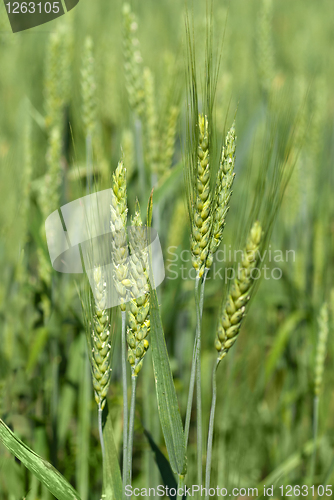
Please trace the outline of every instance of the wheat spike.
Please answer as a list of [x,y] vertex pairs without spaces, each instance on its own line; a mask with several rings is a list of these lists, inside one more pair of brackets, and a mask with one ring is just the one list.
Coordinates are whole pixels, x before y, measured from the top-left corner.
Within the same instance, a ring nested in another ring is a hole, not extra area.
[[318,340],[316,356],[315,371],[315,375],[314,390],[315,396],[319,396],[321,388],[323,376],[324,369],[324,365],[326,353],[326,348],[329,328],[328,325],[328,307],[326,303],[322,306],[318,319],[319,335]]
[[81,72],[81,86],[83,106],[82,108],[83,112],[83,120],[85,132],[85,135],[93,136],[96,126],[96,97],[95,64],[93,53],[93,43],[91,38],[87,37],[85,41],[83,60]]
[[205,269],[205,265],[208,254],[212,222],[212,216],[211,209],[212,197],[210,187],[210,183],[209,138],[208,121],[207,116],[199,115],[199,140],[197,157],[197,180],[195,204],[193,208],[193,213],[191,233],[191,244],[192,262],[193,266],[197,271],[199,278],[203,275]]
[[62,146],[62,142],[59,127],[54,127],[51,131],[48,141],[48,147],[46,157],[47,170],[44,178],[44,182],[40,197],[40,204],[43,215],[46,218],[55,210],[59,207],[60,197],[60,189],[62,181],[62,168],[61,164]]
[[272,12],[273,4],[272,0],[262,0],[261,10],[259,14],[257,40],[257,53],[259,77],[262,90],[266,96],[270,91],[275,72],[275,61],[272,38]]
[[128,296],[128,288],[130,284],[128,277],[128,267],[127,265],[128,251],[126,230],[127,212],[126,172],[122,161],[120,161],[113,176],[112,190],[113,194],[111,201],[110,210],[111,219],[110,220],[110,227],[112,234],[112,261],[114,265],[114,273],[115,287],[121,301],[120,307],[122,311],[125,311],[125,306]]
[[177,127],[177,123],[179,114],[179,106],[172,105],[169,110],[167,119],[166,124],[167,124],[166,129],[164,133],[163,148],[163,154],[161,159],[160,170],[160,175],[163,175],[172,166],[173,158],[175,150],[175,143]]
[[130,249],[131,251],[130,264],[131,295],[132,297],[129,303],[128,320],[130,326],[127,332],[128,354],[128,360],[131,366],[132,376],[137,376],[142,367],[143,359],[149,346],[147,338],[150,328],[149,310],[150,306],[150,299],[147,270],[148,262],[148,254],[146,248],[146,231],[143,227],[139,211],[137,211],[132,221],[132,227],[135,229],[130,232]]
[[54,126],[58,126],[62,130],[62,126],[64,107],[69,95],[69,85],[70,77],[69,75],[70,61],[71,31],[69,26],[66,22],[64,25],[60,25],[56,31],[50,35],[49,42],[49,46],[47,52],[46,73],[44,89],[45,95],[45,108],[46,112],[45,123],[47,129],[51,130]]
[[142,75],[142,58],[139,47],[139,42],[136,35],[138,24],[129,4],[125,3],[123,6],[123,37],[124,59],[124,66],[126,85],[130,105],[133,110],[138,116],[142,116],[144,109],[144,87]]
[[150,168],[151,173],[157,174],[159,167],[159,165],[158,131],[157,126],[158,121],[155,102],[155,91],[154,78],[149,68],[145,67],[143,72],[145,104],[145,130],[147,142],[146,160]]
[[222,149],[220,165],[217,175],[216,188],[214,206],[212,217],[213,218],[212,231],[209,248],[209,254],[206,263],[206,267],[210,268],[212,264],[214,254],[217,250],[222,240],[223,231],[225,226],[225,221],[229,206],[228,204],[232,193],[232,187],[235,175],[234,171],[236,143],[235,128],[235,122],[227,134],[225,141],[225,145]]
[[100,266],[95,266],[94,271],[95,301],[91,326],[91,338],[92,354],[91,359],[93,384],[96,402],[102,410],[105,405],[106,398],[110,382],[111,372],[111,356],[112,350],[110,317],[106,309],[106,284]]
[[[39,203],[44,219],[45,219],[60,206],[60,190],[62,182],[62,167],[61,163],[62,143],[59,128],[55,126],[50,132],[48,139],[48,147],[46,156],[47,170],[44,179],[44,183],[42,187],[39,199]],[[51,281],[51,266],[50,259],[46,257],[46,256],[42,249],[39,246],[38,251],[39,266],[38,271],[40,276],[44,282],[50,285]],[[40,229],[43,240],[45,240],[45,229],[43,224]]]
[[243,317],[245,316],[246,306],[250,299],[252,290],[252,286],[254,282],[252,272],[256,267],[258,260],[258,254],[262,238],[262,229],[260,224],[257,220],[252,226],[244,252],[241,266],[238,271],[238,276],[235,278],[223,308],[222,315],[220,316],[215,343],[215,347],[218,352],[218,362],[222,360],[226,355],[228,351],[235,342],[240,329]]

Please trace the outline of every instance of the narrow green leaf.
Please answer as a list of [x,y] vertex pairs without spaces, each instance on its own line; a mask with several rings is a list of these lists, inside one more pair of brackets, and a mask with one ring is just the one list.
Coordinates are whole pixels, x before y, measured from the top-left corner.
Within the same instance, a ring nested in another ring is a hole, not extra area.
[[[177,488],[177,483],[172,470],[168,461],[153,439],[151,435],[148,431],[144,429],[144,433],[146,437],[155,456],[156,463],[158,467],[160,473],[165,486],[168,486],[168,489]],[[174,494],[172,497],[169,493],[171,500],[176,498]]]
[[150,332],[151,340],[153,364],[158,404],[158,411],[171,466],[174,472],[180,475],[186,473],[186,458],[185,441],[182,423],[175,388],[169,362],[168,353],[165,341],[156,290],[150,285],[150,316],[151,328]]
[[179,186],[182,181],[183,163],[179,163],[166,173],[162,178],[155,189],[154,193],[155,203],[159,202],[166,196],[170,193],[175,193],[175,191]]
[[43,351],[49,336],[49,329],[44,326],[35,330],[33,340],[29,352],[29,356],[27,364],[27,371],[29,375],[33,372],[37,363],[39,356]]
[[60,399],[58,421],[58,433],[59,445],[61,448],[64,444],[68,433],[70,429],[70,423],[73,416],[75,414],[74,409],[78,394],[78,387],[81,376],[82,353],[83,349],[82,344],[87,340],[80,335],[72,343],[70,347],[68,359],[68,364],[65,377],[66,382],[63,386],[60,395]]
[[58,500],[80,500],[79,494],[75,490],[61,474],[49,463],[39,456],[19,439],[14,434],[0,418],[0,440],[8,450],[20,460],[24,466],[32,472],[47,488]]
[[16,462],[14,457],[10,457],[6,456],[0,456],[0,490],[2,495],[1,498],[10,498],[10,496],[17,498],[24,498],[24,469]]
[[[264,479],[257,485],[257,487],[259,494],[258,498],[261,499],[264,495],[264,485],[276,485],[279,480],[284,478],[288,476],[292,471],[298,467],[313,453],[314,447],[314,440],[312,439],[306,443],[302,449],[296,452],[291,455]],[[316,447],[320,447],[319,446],[323,440],[323,437],[319,437],[316,443]]]
[[288,316],[288,317],[281,326],[278,331],[273,345],[267,359],[265,368],[266,382],[268,382],[277,364],[278,360],[282,354],[289,339],[290,334],[292,333],[300,322],[305,316],[305,311],[296,311]]
[[152,189],[149,199],[147,210],[147,226],[150,227],[151,227],[152,222],[153,208],[153,193],[154,189]]
[[102,416],[105,418],[103,430],[103,436],[105,448],[104,473],[104,492],[106,500],[118,500],[122,498],[123,492],[122,478],[118,460],[117,451],[114,440],[111,418],[108,408],[108,404],[107,402]]

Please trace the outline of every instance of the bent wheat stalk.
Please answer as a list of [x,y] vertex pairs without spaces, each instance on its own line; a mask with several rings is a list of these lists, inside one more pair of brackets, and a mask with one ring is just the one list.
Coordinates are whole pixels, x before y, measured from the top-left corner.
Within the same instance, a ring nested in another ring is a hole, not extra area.
[[128,321],[130,326],[127,332],[128,354],[128,360],[131,366],[132,394],[131,398],[128,443],[128,475],[127,484],[131,486],[132,476],[132,460],[136,390],[137,377],[142,367],[144,357],[149,346],[147,338],[150,328],[149,310],[150,306],[150,298],[147,275],[148,256],[146,249],[146,230],[142,226],[139,208],[132,220],[132,225],[130,235],[130,248],[131,252],[129,268],[131,287],[131,293],[132,297],[129,303]]
[[123,486],[125,489],[127,478],[128,450],[128,403],[126,351],[126,303],[128,299],[128,290],[131,283],[128,278],[128,250],[126,230],[127,212],[126,171],[121,161],[119,163],[113,176],[112,191],[112,196],[110,208],[110,227],[112,235],[112,240],[111,244],[112,250],[112,257],[114,276],[114,282],[120,303],[122,322],[122,334],[121,338],[122,352],[122,370],[123,392]]

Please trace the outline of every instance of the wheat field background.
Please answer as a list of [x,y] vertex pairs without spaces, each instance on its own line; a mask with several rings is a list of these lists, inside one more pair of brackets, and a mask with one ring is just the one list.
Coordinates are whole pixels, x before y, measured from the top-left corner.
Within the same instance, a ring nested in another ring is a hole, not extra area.
[[[187,45],[184,2],[173,0],[133,0],[128,12],[120,0],[92,2],[81,0],[75,9],[51,23],[13,35],[2,3],[0,12],[0,417],[16,436],[60,471],[84,500],[101,499],[102,467],[97,413],[87,360],[85,330],[78,290],[83,276],[57,273],[52,268],[46,244],[44,221],[57,208],[86,194],[88,189],[108,189],[122,154],[125,165],[129,216],[135,214],[137,198],[144,214],[153,186],[153,226],[158,232],[164,256],[166,277],[158,292],[162,322],[181,415],[185,420],[196,317],[189,239],[191,228],[186,208],[187,177],[183,173],[187,144]],[[217,403],[212,456],[211,483],[228,489],[258,487],[260,499],[263,485],[276,485],[274,499],[280,498],[279,485],[331,485],[334,479],[334,355],[333,332],[334,310],[334,204],[333,200],[334,76],[334,15],[331,0],[240,0],[228,1],[213,2],[213,52],[221,56],[214,109],[217,138],[223,139],[235,119],[237,142],[234,185],[222,246],[206,283],[202,324],[202,386],[203,430],[208,428],[211,397],[211,367],[216,354],[214,344],[220,308],[227,287],[222,277],[229,264],[228,250],[239,249],[240,239],[247,230],[247,216],[252,200],[261,196],[257,182],[265,149],[266,109],[273,104],[278,142],[285,132],[283,122],[292,125],[295,133],[293,170],[268,243],[266,258],[269,279],[263,277],[242,327],[239,339],[217,371]],[[134,418],[133,485],[140,488],[164,483],[156,462],[168,456],[157,410],[151,352],[149,348],[137,386],[137,403]],[[47,500],[55,497],[0,443],[0,500]],[[115,314],[115,339],[108,402],[116,447],[121,463],[122,443],[121,314]],[[206,2],[194,0],[187,6],[193,29],[199,75],[205,66]],[[190,422],[187,482],[196,485],[196,408]],[[317,488],[313,498],[322,496]]]

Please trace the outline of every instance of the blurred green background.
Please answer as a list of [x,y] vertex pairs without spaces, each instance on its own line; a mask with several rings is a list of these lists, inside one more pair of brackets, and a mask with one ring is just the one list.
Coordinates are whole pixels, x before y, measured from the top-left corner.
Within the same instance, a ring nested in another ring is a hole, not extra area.
[[[167,276],[159,291],[165,333],[182,415],[185,411],[195,325],[193,282],[169,272],[171,253],[190,249],[182,168],[186,125],[186,48],[184,3],[176,0],[133,1],[127,18],[122,13],[122,2],[81,0],[73,11],[46,25],[13,35],[2,3],[0,12],[0,416],[25,443],[54,464],[78,490],[83,499],[100,499],[101,463],[95,403],[87,365],[80,303],[75,285],[82,277],[60,274],[51,269],[43,226],[47,216],[61,205],[86,194],[92,168],[97,189],[109,188],[112,174],[122,154],[128,174],[128,202],[131,215],[138,197],[144,212],[151,189],[156,186],[154,222],[162,242]],[[334,13],[331,0],[236,0],[214,2],[214,46],[223,44],[215,107],[217,134],[222,141],[236,114],[237,150],[236,176],[223,245],[235,244],[235,234],[245,222],[248,198],[256,196],[252,174],[262,153],[261,132],[265,126],[264,111],[273,94],[281,97],[275,113],[287,108],[298,117],[295,124],[297,160],[270,242],[271,250],[293,250],[295,258],[267,265],[282,269],[282,278],[262,281],[237,343],[219,368],[218,401],[215,430],[212,483],[227,487],[250,487],[263,484],[306,484],[310,481],[314,388],[319,312],[326,301],[329,309],[329,332],[319,410],[319,434],[314,484],[331,484],[334,478],[333,316],[334,310],[333,194],[334,42]],[[149,355],[139,381],[135,428],[134,486],[162,484],[143,426],[165,453],[156,406],[151,360]],[[216,278],[207,282],[203,320],[203,397],[205,429],[210,409],[211,366],[215,356],[213,340],[225,284]],[[47,499],[52,497],[0,444],[0,500]],[[114,349],[113,376],[109,398],[117,447],[121,447],[122,405],[118,338]],[[193,20],[199,75],[204,67],[205,1],[189,1],[189,14]],[[195,426],[191,426],[188,483],[195,482]]]

